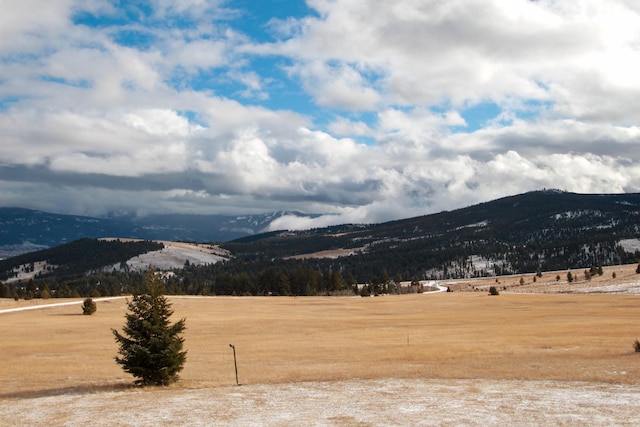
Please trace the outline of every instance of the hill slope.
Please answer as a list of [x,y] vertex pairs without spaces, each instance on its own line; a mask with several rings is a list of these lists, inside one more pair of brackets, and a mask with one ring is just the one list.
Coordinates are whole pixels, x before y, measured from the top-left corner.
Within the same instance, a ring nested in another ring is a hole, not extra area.
[[489,275],[541,270],[554,270],[576,266],[607,265],[636,260],[619,244],[623,240],[640,238],[640,194],[587,195],[554,191],[538,191],[508,197],[458,210],[369,226],[349,225],[299,232],[270,233],[227,243],[223,246],[240,259],[254,262],[288,257],[317,258],[319,252],[336,251],[353,255],[326,261],[331,264],[365,278],[378,274],[383,268],[406,277],[457,277]]
[[[501,199],[453,211],[373,225],[346,225],[296,232],[284,231],[251,236],[221,245],[226,261],[184,266],[184,261],[166,265],[175,270],[166,284],[171,293],[234,294],[265,295],[269,294],[310,295],[357,290],[356,283],[366,283],[373,293],[387,292],[400,281],[434,280],[496,276],[634,263],[640,259],[640,194],[588,195],[551,191],[538,191]],[[75,282],[86,291],[91,289],[91,283],[105,283],[108,279],[103,274],[90,280],[83,276],[90,268],[76,270]],[[124,282],[134,287],[140,278],[127,270],[124,277],[112,278],[111,293],[124,289]],[[51,288],[63,286],[59,269],[48,276]],[[68,263],[75,263],[73,254],[66,253]],[[20,291],[19,287],[4,292],[8,294]],[[14,260],[6,260],[5,265],[15,265]],[[103,258],[99,252],[94,257]],[[102,265],[112,266],[111,262]]]

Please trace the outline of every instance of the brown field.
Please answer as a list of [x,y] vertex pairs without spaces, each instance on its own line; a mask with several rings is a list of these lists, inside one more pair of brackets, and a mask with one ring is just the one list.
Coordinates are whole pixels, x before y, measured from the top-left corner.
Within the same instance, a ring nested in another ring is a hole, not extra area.
[[534,273],[466,280],[462,279],[442,281],[441,284],[450,286],[453,291],[488,291],[490,286],[495,286],[500,292],[535,293],[635,293],[640,294],[640,275],[636,273],[637,264],[629,264],[603,267],[603,275],[596,275],[588,279],[585,276],[585,269],[576,269],[570,270],[576,279],[571,283],[567,281],[568,270],[545,272],[539,277]]
[[[398,416],[400,395],[412,396],[419,390],[426,394],[437,389],[443,398],[464,401],[466,407],[482,406],[487,395],[520,404],[543,390],[547,399],[557,402],[577,388],[595,393],[572,418],[544,418],[536,408],[524,424],[570,424],[577,420],[610,414],[609,423],[625,426],[635,412],[640,390],[640,356],[631,346],[640,333],[638,317],[640,294],[514,293],[504,291],[498,296],[489,296],[484,292],[459,292],[435,294],[370,297],[276,297],[172,297],[175,318],[186,317],[185,345],[189,355],[180,382],[166,389],[131,389],[132,380],[113,360],[117,350],[110,328],[122,329],[126,307],[124,299],[99,302],[96,315],[82,317],[79,305],[1,314],[0,424],[75,424],[83,421],[71,408],[85,407],[90,411],[117,413],[115,406],[140,399],[147,404],[158,399],[216,400],[218,424],[249,422],[256,424],[289,425],[288,419],[268,403],[298,399],[301,406],[309,405],[308,425],[402,424],[412,415]],[[323,402],[330,402],[333,395],[355,400],[371,410],[353,408],[339,397],[332,405],[345,411],[318,419],[322,405],[309,403],[309,393],[325,394]],[[196,404],[182,424],[199,425],[211,424]],[[394,409],[395,418],[384,411],[367,398],[387,400]],[[279,420],[242,406],[247,399],[254,402],[253,408],[265,408],[283,419]],[[236,387],[231,342],[236,346],[241,387]],[[139,414],[135,418],[106,424],[154,424]],[[447,424],[444,412],[432,423],[453,426],[464,420],[458,417]],[[32,302],[2,300],[0,310]],[[52,408],[38,419],[29,408]],[[462,424],[481,426],[483,419],[470,419]],[[625,396],[622,402],[606,400],[614,396]],[[502,420],[493,411],[486,420]],[[350,419],[344,412],[360,415]],[[290,408],[287,417],[298,410]]]

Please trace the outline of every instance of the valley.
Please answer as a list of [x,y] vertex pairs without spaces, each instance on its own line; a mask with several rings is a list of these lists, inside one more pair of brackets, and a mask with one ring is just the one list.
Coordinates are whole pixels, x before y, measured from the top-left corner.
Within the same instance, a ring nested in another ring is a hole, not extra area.
[[[368,297],[170,297],[177,318],[186,318],[185,345],[189,355],[180,382],[165,388],[136,388],[114,362],[116,347],[110,329],[122,326],[125,310],[125,299],[99,301],[96,315],[82,317],[79,304],[0,314],[3,325],[3,363],[0,367],[0,418],[27,425],[92,423],[96,425],[154,425],[160,418],[188,425],[223,424],[260,424],[279,425],[302,422],[313,425],[408,424],[448,424],[483,425],[507,422],[528,425],[577,425],[596,421],[610,425],[632,425],[637,413],[635,404],[640,396],[640,358],[631,346],[638,334],[637,313],[640,295],[592,293],[583,294],[505,293],[490,297],[484,291]],[[237,346],[240,387],[235,385],[229,342]],[[485,286],[479,282],[470,281],[471,287]],[[17,302],[3,299],[3,307]]]

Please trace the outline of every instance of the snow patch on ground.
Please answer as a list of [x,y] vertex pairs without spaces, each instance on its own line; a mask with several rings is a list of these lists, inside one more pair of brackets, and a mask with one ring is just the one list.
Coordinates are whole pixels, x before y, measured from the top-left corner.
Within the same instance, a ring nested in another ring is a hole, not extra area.
[[344,381],[292,383],[269,385],[262,384],[194,389],[152,389],[90,393],[75,393],[28,398],[1,398],[0,403],[0,419],[13,425],[93,425],[100,426],[123,425],[150,426],[175,423],[183,426],[246,425],[275,426],[298,425],[318,426],[369,425],[399,426],[414,425],[516,426],[597,425],[633,426],[637,421],[640,386],[596,383],[573,383],[556,381],[403,379],[355,380]]
[[455,230],[460,230],[466,228],[481,228],[486,227],[489,225],[489,221],[488,220],[484,220],[479,222],[465,225],[455,228]]
[[436,290],[432,290],[423,292],[423,294],[430,294],[443,292],[447,292],[449,288],[446,286],[441,285],[439,282],[435,281],[421,281],[421,284],[425,287],[431,288]]
[[624,239],[619,242],[619,243],[622,248],[628,253],[635,253],[636,251],[640,251],[640,240],[638,239]]
[[[155,268],[159,270],[164,270],[179,269],[184,267],[187,261],[193,265],[206,265],[228,260],[230,256],[229,252],[217,246],[180,242],[161,241],[165,245],[162,250],[150,252],[132,258],[127,261],[128,268],[132,270],[144,271],[150,268]],[[114,265],[113,268],[120,269],[120,265]]]
[[640,281],[634,281],[634,282],[605,285],[591,287],[583,289],[582,293],[615,293],[636,294],[640,294]]
[[57,268],[57,265],[48,264],[47,261],[38,261],[33,263],[23,264],[18,267],[13,269],[15,276],[6,280],[5,283],[10,283],[20,281],[27,281],[31,279],[35,278],[39,275],[44,274]]

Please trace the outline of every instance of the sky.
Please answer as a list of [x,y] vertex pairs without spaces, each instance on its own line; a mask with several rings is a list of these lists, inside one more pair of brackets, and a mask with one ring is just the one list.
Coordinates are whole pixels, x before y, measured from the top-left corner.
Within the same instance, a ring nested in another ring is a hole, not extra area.
[[273,228],[307,228],[343,223],[374,223],[456,209],[497,198],[546,188],[582,193],[640,192],[640,3],[636,0],[263,0],[0,0],[0,206],[17,206],[59,213],[97,216],[122,214],[181,213],[242,215],[284,210],[321,215],[310,218],[282,217]]

